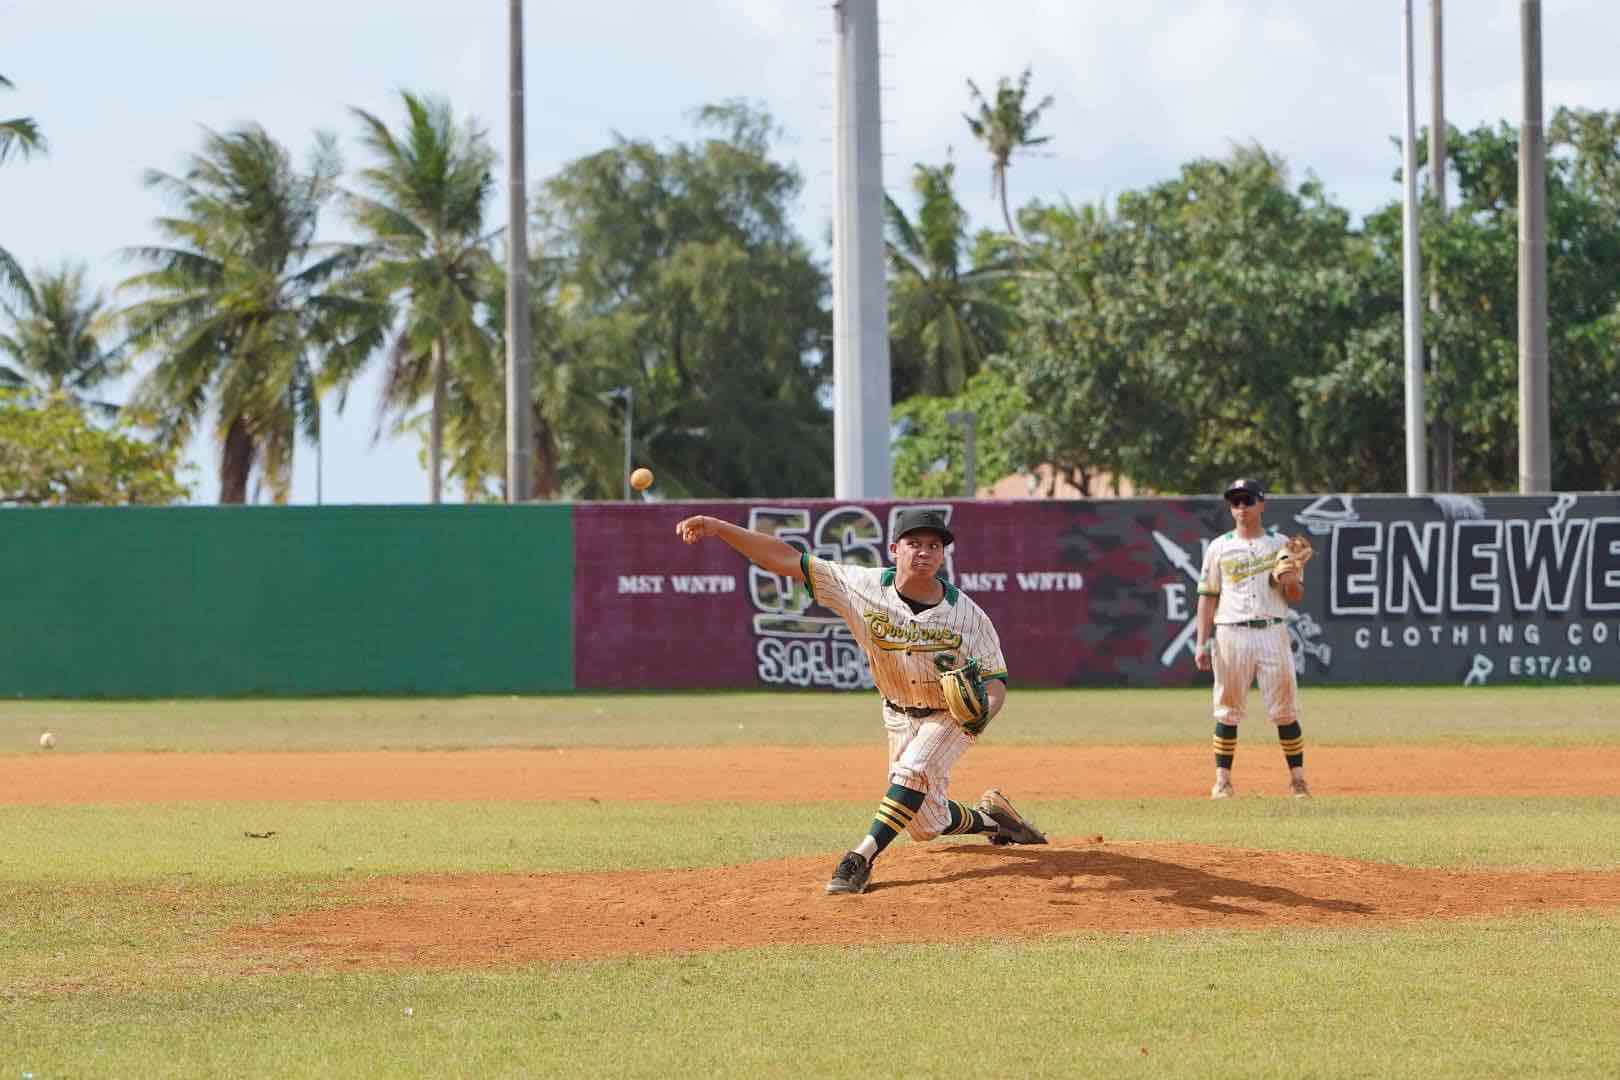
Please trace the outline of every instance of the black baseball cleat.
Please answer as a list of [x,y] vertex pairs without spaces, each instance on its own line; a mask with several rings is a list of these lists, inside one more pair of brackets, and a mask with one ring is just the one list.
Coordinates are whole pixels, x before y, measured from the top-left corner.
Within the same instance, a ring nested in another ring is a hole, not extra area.
[[841,859],[825,891],[829,894],[858,894],[864,892],[870,877],[872,866],[871,861],[857,852],[849,851]]
[[989,835],[990,843],[997,845],[1019,844],[1024,845],[1047,844],[1047,838],[1035,825],[1022,817],[999,789],[991,788],[983,794],[976,808],[996,823],[997,831]]

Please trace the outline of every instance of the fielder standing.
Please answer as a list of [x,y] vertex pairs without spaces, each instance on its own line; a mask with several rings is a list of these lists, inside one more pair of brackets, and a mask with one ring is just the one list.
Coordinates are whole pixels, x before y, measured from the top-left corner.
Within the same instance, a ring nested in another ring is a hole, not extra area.
[[973,807],[947,798],[950,769],[1006,703],[1006,665],[994,626],[975,602],[941,576],[946,548],[955,541],[939,511],[905,508],[896,514],[889,551],[895,567],[879,569],[827,562],[799,550],[780,539],[705,515],[683,519],[675,531],[688,544],[716,536],[765,571],[804,582],[815,602],[839,615],[864,650],[883,701],[883,720],[888,739],[889,785],[866,837],[842,857],[825,889],[829,893],[862,893],[867,886],[875,859],[903,830],[920,842],[943,835],[986,834],[996,844],[1044,844],[1047,838],[1018,814],[1004,795],[992,787]]
[[1231,774],[1238,734],[1250,686],[1257,681],[1269,717],[1275,725],[1290,774],[1291,791],[1297,799],[1311,796],[1304,772],[1303,740],[1298,716],[1296,679],[1287,624],[1288,605],[1303,599],[1303,571],[1312,549],[1301,536],[1290,539],[1266,531],[1262,524],[1265,496],[1263,485],[1251,479],[1235,480],[1224,492],[1236,528],[1212,540],[1205,553],[1199,587],[1196,665],[1201,672],[1213,669],[1215,780],[1210,796],[1218,800],[1234,796]]

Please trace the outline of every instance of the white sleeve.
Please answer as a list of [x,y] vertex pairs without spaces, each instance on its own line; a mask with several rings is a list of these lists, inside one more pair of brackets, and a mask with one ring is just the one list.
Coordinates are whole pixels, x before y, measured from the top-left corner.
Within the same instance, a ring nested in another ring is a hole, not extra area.
[[976,603],[971,603],[970,616],[964,629],[963,651],[967,656],[979,658],[982,675],[987,678],[999,678],[1006,682],[1008,677],[1007,665],[997,633],[990,619]]
[[847,572],[849,568],[837,563],[832,563],[809,554],[802,554],[800,562],[802,572],[813,601],[848,621],[852,606]]
[[1197,590],[1199,595],[1219,596],[1221,590],[1221,570],[1218,552],[1221,545],[1218,540],[1209,545],[1205,552]]

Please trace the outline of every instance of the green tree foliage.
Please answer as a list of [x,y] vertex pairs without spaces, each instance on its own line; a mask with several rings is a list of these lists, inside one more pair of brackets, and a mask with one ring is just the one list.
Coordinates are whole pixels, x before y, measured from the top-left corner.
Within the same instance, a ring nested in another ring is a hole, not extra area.
[[608,452],[603,434],[619,431],[620,410],[603,396],[623,385],[634,391],[636,457],[654,467],[663,494],[738,497],[827,492],[831,489],[831,416],[818,399],[826,379],[827,279],[791,226],[790,213],[803,183],[794,169],[770,159],[771,119],[745,105],[733,103],[701,109],[698,124],[717,133],[705,140],[660,148],[649,142],[619,138],[611,148],[572,162],[546,184],[536,215],[541,235],[535,249],[559,266],[547,299],[565,325],[557,342],[539,346],[541,366],[566,365],[567,378],[555,386],[556,370],[536,379],[567,396],[546,406],[552,444],[542,455],[556,461],[559,487],[573,497],[616,497],[622,489],[622,450]]
[[[36,122],[30,117],[15,117],[0,121],[0,166],[13,155],[25,158],[33,153],[46,151],[47,143]],[[21,267],[4,247],[0,245],[0,296],[7,294],[27,294],[30,285]],[[13,83],[0,75],[0,89],[13,89]]]
[[886,198],[891,336],[891,375],[893,399],[902,401],[915,393],[944,395],[960,393],[968,378],[982,367],[986,357],[1004,347],[1014,318],[1007,285],[1014,263],[999,253],[964,268],[970,256],[966,214],[954,192],[955,164],[948,162],[939,168],[920,164],[914,168],[912,187],[920,202],[914,222],[892,198]]
[[259,126],[221,134],[205,130],[203,146],[180,175],[149,170],[145,183],[179,204],[179,215],[159,217],[154,224],[170,245],[135,248],[130,254],[153,267],[123,283],[146,297],[126,310],[133,345],[154,360],[137,390],[135,405],[156,418],[164,445],[183,445],[200,419],[212,409],[219,448],[220,502],[243,503],[256,465],[276,502],[287,499],[294,443],[300,432],[312,438],[318,429],[320,368],[323,360],[348,371],[381,343],[385,312],[375,300],[357,293],[345,281],[360,260],[354,249],[330,249],[315,242],[320,212],[335,194],[340,167],[333,138],[319,135],[307,169],[296,169],[285,149]]
[[1015,155],[1050,141],[1051,136],[1034,136],[1033,132],[1043,113],[1056,102],[1050,94],[1032,108],[1025,108],[1033,69],[1027,65],[1015,84],[1005,76],[999,79],[993,100],[988,98],[970,78],[967,82],[971,99],[977,109],[976,114],[963,114],[972,134],[983,143],[991,159],[991,194],[999,199],[1008,234],[1014,237],[1018,235],[1009,210],[1007,174]]
[[176,479],[178,449],[157,446],[123,430],[106,431],[90,424],[81,410],[64,394],[33,395],[17,390],[0,390],[0,505],[167,505],[187,498],[188,487]]
[[11,323],[8,331],[0,334],[0,356],[9,359],[10,365],[0,363],[0,386],[32,387],[48,394],[63,394],[80,407],[90,407],[106,416],[117,412],[116,405],[87,396],[100,384],[123,373],[123,347],[104,344],[115,318],[100,291],[92,292],[86,284],[86,269],[82,265],[35,272],[33,286],[10,304],[0,298],[0,308]]
[[965,438],[962,428],[947,421],[948,413],[965,412],[975,413],[975,486],[986,486],[1026,464],[1014,456],[1002,434],[1015,429],[1025,417],[1031,404],[1004,370],[989,368],[970,377],[961,393],[950,397],[915,396],[894,408],[895,423],[902,434],[894,443],[892,472],[895,497],[904,498],[958,497],[964,492]]
[[[1425,272],[1439,286],[1439,312],[1426,315],[1425,338],[1437,346],[1441,362],[1426,378],[1431,415],[1438,409],[1457,430],[1456,464],[1459,488],[1478,491],[1516,490],[1518,473],[1518,142],[1515,128],[1502,124],[1448,134],[1448,160],[1457,176],[1457,205],[1443,222],[1431,205],[1423,224]],[[1620,114],[1559,109],[1549,130],[1546,208],[1547,221],[1548,329],[1553,487],[1562,490],[1609,490],[1620,486],[1620,429],[1614,419],[1620,408],[1620,183]],[[1394,204],[1368,220],[1367,232],[1383,249],[1399,243],[1399,206]]]
[[1293,380],[1328,369],[1366,304],[1353,267],[1356,255],[1345,212],[1330,203],[1314,179],[1293,189],[1280,160],[1257,148],[1241,148],[1224,160],[1195,160],[1173,180],[1121,196],[1112,215],[1094,207],[1035,208],[1028,212],[1030,272],[1022,285],[1024,332],[1014,352],[1013,378],[1038,411],[1006,435],[1024,465],[1048,460],[1082,480],[1101,470],[1130,478],[1141,488],[1165,491],[1207,491],[1235,471],[1262,473],[1281,489],[1306,490],[1319,480],[1296,450],[1306,442]]
[[[366,291],[396,303],[402,315],[388,352],[382,409],[396,418],[396,430],[421,424],[410,415],[424,397],[430,399],[427,437],[431,503],[440,502],[446,422],[458,427],[457,445],[470,445],[466,429],[504,429],[500,399],[486,394],[494,346],[479,324],[478,310],[491,263],[484,215],[494,187],[495,154],[484,131],[472,121],[457,122],[448,102],[402,91],[406,125],[397,133],[370,112],[352,109],[362,128],[361,140],[373,162],[358,174],[363,193],[348,197],[350,217],[367,238],[362,250],[367,266],[359,282]],[[330,377],[345,387],[358,371],[354,366],[330,370]],[[453,469],[469,494],[477,487],[468,487],[467,463],[460,460]]]

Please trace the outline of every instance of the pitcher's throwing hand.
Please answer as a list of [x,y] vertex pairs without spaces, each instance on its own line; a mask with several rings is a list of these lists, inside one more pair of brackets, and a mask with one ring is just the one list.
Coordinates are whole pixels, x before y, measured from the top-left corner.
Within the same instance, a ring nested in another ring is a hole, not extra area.
[[715,519],[705,516],[699,515],[684,519],[676,525],[676,531],[682,540],[689,544],[693,544],[705,537],[715,535]]

